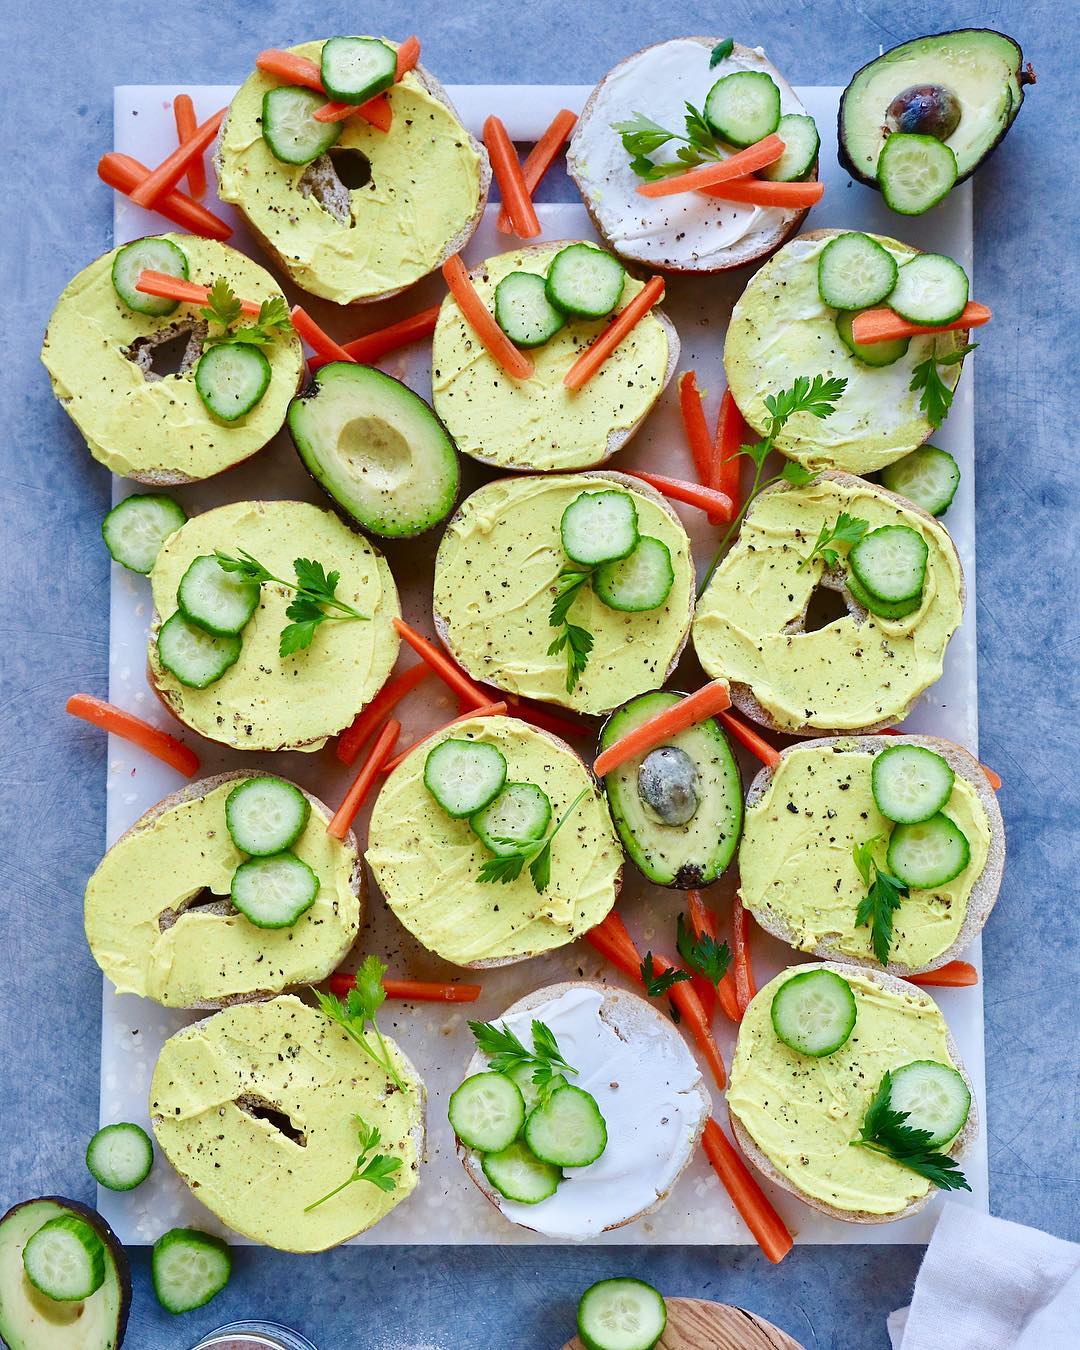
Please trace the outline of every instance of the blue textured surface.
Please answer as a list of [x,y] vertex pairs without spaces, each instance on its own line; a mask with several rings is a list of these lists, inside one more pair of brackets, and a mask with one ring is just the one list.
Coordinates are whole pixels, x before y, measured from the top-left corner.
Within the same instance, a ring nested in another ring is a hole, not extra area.
[[[1076,984],[1076,695],[1075,326],[1080,288],[1068,255],[1075,235],[1075,83],[1066,59],[1067,7],[1061,3],[905,4],[811,0],[717,6],[670,0],[661,5],[535,3],[367,3],[362,24],[370,31],[421,33],[426,64],[454,82],[590,82],[631,50],[668,36],[723,30],[764,45],[794,83],[841,84],[883,44],[973,21],[1017,35],[1040,77],[1004,147],[976,178],[976,294],[996,311],[976,357],[981,756],[1001,772],[1010,851],[1003,892],[985,938],[991,1200],[993,1213],[1080,1238]],[[239,80],[256,49],[357,27],[357,7],[327,0],[308,27],[301,7],[279,0],[71,5],[64,0],[5,5],[7,115],[0,124],[0,148],[9,186],[0,207],[4,437],[0,443],[0,517],[5,545],[0,598],[0,1062],[4,1067],[0,1206],[50,1191],[93,1200],[81,1154],[97,1122],[100,978],[83,941],[80,893],[104,840],[105,740],[63,717],[63,698],[75,689],[106,692],[108,563],[97,528],[108,503],[108,480],[52,398],[36,351],[53,299],[74,272],[111,245],[111,203],[92,168],[110,141],[114,83]],[[151,1295],[146,1252],[134,1252],[135,1297],[127,1344],[137,1350],[180,1350],[213,1325],[243,1315],[272,1316],[301,1328],[324,1350],[464,1350],[479,1346],[555,1350],[571,1335],[575,1297],[593,1278],[632,1271],[673,1294],[694,1294],[747,1305],[820,1350],[886,1346],[884,1314],[907,1300],[921,1252],[912,1247],[799,1248],[776,1270],[754,1250],[364,1248],[299,1259],[252,1248],[238,1250],[232,1283],[208,1310],[170,1320]]]

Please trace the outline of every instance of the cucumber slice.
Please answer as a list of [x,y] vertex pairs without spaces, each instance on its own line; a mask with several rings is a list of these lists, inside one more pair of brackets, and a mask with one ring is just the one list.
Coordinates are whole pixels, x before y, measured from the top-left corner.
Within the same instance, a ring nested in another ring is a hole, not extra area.
[[606,1123],[593,1096],[579,1087],[567,1085],[553,1092],[544,1104],[537,1106],[526,1119],[523,1137],[530,1150],[539,1159],[556,1167],[583,1167],[597,1160],[603,1153],[607,1144]]
[[391,86],[395,81],[397,60],[396,53],[390,46],[378,39],[367,37],[334,37],[325,41],[321,53],[321,80],[326,94],[335,101],[351,104],[362,104]]
[[105,1252],[101,1239],[88,1222],[75,1214],[66,1213],[49,1220],[28,1239],[22,1254],[24,1271],[31,1284],[48,1298],[61,1302],[86,1300],[103,1285],[105,1278]]
[[267,857],[256,857],[240,865],[233,874],[230,897],[235,908],[256,927],[267,929],[291,927],[313,905],[319,890],[319,878],[307,864],[293,853],[283,852]]
[[108,1189],[119,1192],[133,1190],[148,1176],[153,1164],[153,1147],[150,1137],[141,1127],[133,1123],[123,1122],[104,1127],[95,1133],[89,1142],[85,1157],[87,1168],[98,1183]]
[[312,114],[327,102],[325,95],[302,87],[281,86],[267,91],[263,96],[261,126],[262,136],[271,152],[279,161],[293,165],[306,165],[333,146],[341,135],[343,122],[318,122]]
[[908,215],[921,215],[944,199],[955,184],[958,174],[956,157],[952,149],[934,136],[894,132],[888,136],[878,158],[877,177],[885,202],[896,213]]
[[599,565],[593,575],[592,582],[594,593],[607,607],[624,612],[641,612],[656,609],[664,603],[674,583],[674,574],[669,548],[661,541],[651,536],[641,536],[633,552],[624,559]]
[[521,1204],[537,1204],[554,1194],[562,1177],[560,1169],[538,1160],[522,1140],[515,1140],[506,1149],[483,1155],[481,1165],[485,1176],[492,1186],[504,1197]]
[[589,1287],[579,1301],[577,1319],[579,1336],[586,1350],[649,1350],[656,1345],[666,1328],[667,1311],[664,1299],[656,1289],[642,1281],[625,1277],[601,1280]]
[[[516,1084],[524,1100],[526,1117],[538,1105],[540,1098],[540,1091],[533,1079],[534,1067],[526,1063],[519,1063],[505,1075]],[[564,1075],[559,1074],[552,1077],[550,1081],[552,1091],[566,1085],[567,1081]]]
[[908,1114],[907,1125],[930,1133],[929,1148],[939,1148],[955,1138],[966,1122],[970,1109],[970,1092],[961,1074],[950,1066],[929,1060],[919,1060],[891,1071],[889,1101],[891,1109]]
[[923,603],[921,594],[901,602],[891,603],[881,600],[874,596],[863,587],[853,572],[848,571],[846,581],[848,590],[854,600],[870,613],[886,619],[896,620],[905,617],[919,609]]
[[456,1135],[466,1147],[485,1153],[500,1152],[508,1147],[519,1135],[526,1116],[524,1099],[516,1084],[506,1075],[495,1072],[482,1072],[467,1078],[451,1096],[448,1111],[449,1121]]
[[720,139],[735,147],[744,148],[754,144],[778,129],[781,112],[780,90],[768,74],[756,71],[739,71],[723,77],[714,84],[707,95],[704,107],[705,120]]
[[310,801],[297,786],[284,780],[267,776],[248,779],[232,789],[226,799],[225,810],[226,825],[233,842],[240,851],[256,857],[267,857],[291,849],[306,827],[311,813]]
[[823,303],[838,310],[855,311],[877,305],[891,293],[896,283],[899,269],[893,256],[876,240],[861,232],[848,232],[831,239],[818,258],[818,290]]
[[927,820],[914,824],[899,824],[894,828],[890,837],[886,861],[887,869],[912,889],[927,890],[944,885],[959,875],[970,863],[970,847],[967,838],[956,824],[944,814],[938,813]]
[[519,852],[523,846],[539,842],[547,832],[551,819],[551,803],[546,794],[535,784],[523,782],[509,782],[490,804],[470,818],[471,827],[483,844],[496,856],[506,856]]
[[772,1000],[771,1020],[778,1038],[791,1049],[806,1056],[818,1058],[831,1054],[847,1042],[856,1024],[857,1006],[850,985],[833,971],[813,969],[796,975],[785,981]]
[[187,280],[189,275],[187,257],[179,247],[168,239],[153,236],[134,241],[118,250],[113,260],[111,275],[113,286],[121,302],[130,310],[140,314],[159,317],[171,314],[177,307],[179,302],[146,294],[137,290],[135,284],[141,272],[145,270],[157,271],[178,279]]
[[151,1261],[152,1282],[158,1301],[169,1313],[179,1314],[204,1306],[227,1285],[231,1271],[231,1256],[227,1244],[218,1237],[194,1229],[176,1228],[166,1233],[154,1244]]
[[565,316],[551,304],[547,294],[544,276],[534,273],[516,271],[507,275],[498,283],[495,293],[495,318],[500,327],[513,343],[521,348],[532,348],[544,344],[565,325]]
[[546,295],[552,306],[566,314],[586,319],[598,319],[610,314],[621,298],[625,283],[626,272],[621,262],[603,250],[587,243],[575,243],[561,250],[551,262],[546,279]]
[[872,367],[885,367],[894,363],[906,354],[911,340],[906,338],[867,344],[857,343],[853,336],[853,323],[857,313],[848,311],[840,311],[835,320],[838,335],[845,346],[863,364]]
[[887,819],[904,824],[920,823],[937,814],[947,803],[953,790],[954,772],[943,757],[925,747],[912,745],[899,745],[885,750],[875,757],[872,767],[872,792],[878,808]]
[[781,158],[759,171],[759,176],[770,181],[784,182],[800,180],[808,175],[817,159],[820,147],[820,138],[814,119],[806,114],[785,114],[780,119],[776,131],[786,145]]
[[636,505],[628,493],[617,490],[582,493],[567,506],[561,517],[560,528],[563,550],[571,560],[588,567],[625,558],[633,552],[639,540]]
[[157,649],[160,662],[181,684],[191,688],[205,688],[219,679],[239,659],[242,643],[240,636],[217,636],[190,624],[178,610],[163,624],[158,634]]
[[246,343],[225,343],[212,346],[202,354],[195,368],[195,387],[206,409],[222,421],[233,422],[245,415],[263,398],[271,378],[271,367],[266,355],[258,348]]
[[920,532],[906,526],[893,525],[881,527],[866,534],[851,550],[848,556],[850,568],[866,591],[876,598],[892,603],[910,600],[920,595],[924,584],[929,547]]
[[943,515],[952,502],[961,478],[959,467],[951,454],[936,447],[927,445],[918,448],[882,470],[881,481],[886,488],[905,497],[935,516]]
[[181,579],[177,593],[177,603],[180,612],[189,623],[217,636],[231,636],[241,633],[258,606],[261,588],[258,582],[246,581],[222,568],[214,555],[201,555],[193,560]]
[[127,498],[109,511],[102,522],[102,536],[112,558],[128,569],[146,575],[151,571],[163,543],[186,522],[187,516],[182,507],[170,497],[162,494],[137,494]]
[[474,815],[494,801],[506,783],[507,767],[505,757],[495,746],[461,739],[448,739],[435,747],[426,758],[424,772],[424,782],[427,789],[439,804],[451,817],[462,818]]
[[944,255],[923,253],[915,256],[899,270],[896,284],[889,300],[890,308],[911,322],[926,325],[937,325],[951,323],[961,316],[968,301],[969,281],[964,269],[952,259]]

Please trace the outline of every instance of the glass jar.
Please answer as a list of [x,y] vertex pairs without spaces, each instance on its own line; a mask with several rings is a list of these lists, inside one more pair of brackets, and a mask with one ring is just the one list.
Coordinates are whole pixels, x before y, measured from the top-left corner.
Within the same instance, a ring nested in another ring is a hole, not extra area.
[[192,1350],[315,1350],[314,1346],[301,1334],[276,1324],[263,1321],[237,1321],[208,1333]]

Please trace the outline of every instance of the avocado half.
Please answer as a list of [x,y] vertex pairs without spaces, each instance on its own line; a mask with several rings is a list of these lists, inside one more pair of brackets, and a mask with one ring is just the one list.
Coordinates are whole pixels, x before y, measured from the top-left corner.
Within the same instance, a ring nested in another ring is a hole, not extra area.
[[[703,887],[715,881],[732,861],[744,818],[740,771],[724,732],[712,717],[677,734],[669,742],[627,762],[605,776],[604,785],[613,822],[625,850],[640,872],[649,880],[661,886],[683,889]],[[608,718],[600,734],[600,751],[605,750],[653,716],[679,702],[683,694],[655,690],[628,701]]]
[[895,131],[932,135],[951,147],[957,158],[958,182],[969,176],[998,145],[1014,121],[1024,98],[1024,86],[1036,83],[1032,67],[1023,65],[1022,49],[1012,38],[989,29],[962,29],[915,39],[892,48],[857,71],[841,97],[838,118],[838,155],[841,166],[856,179],[877,190],[877,162],[886,138]]

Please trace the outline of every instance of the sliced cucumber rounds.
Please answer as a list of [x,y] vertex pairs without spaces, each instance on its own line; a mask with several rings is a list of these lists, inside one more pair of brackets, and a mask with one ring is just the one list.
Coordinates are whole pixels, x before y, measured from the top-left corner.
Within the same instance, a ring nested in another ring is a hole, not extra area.
[[587,1350],[652,1350],[666,1329],[667,1313],[664,1299],[655,1288],[637,1279],[622,1277],[599,1281],[588,1288],[580,1299],[577,1316],[579,1337]]
[[912,824],[926,821],[941,811],[951,797],[954,781],[954,772],[943,757],[925,747],[913,745],[899,745],[886,750],[875,756],[871,773],[873,795],[878,808],[887,819],[904,824]]
[[315,120],[314,112],[326,103],[326,96],[315,91],[295,86],[281,86],[267,91],[263,97],[261,125],[263,139],[274,156],[281,162],[294,165],[306,165],[328,150],[339,139],[343,124],[339,122],[320,122]]
[[849,311],[840,311],[836,318],[836,329],[841,341],[854,356],[865,365],[872,367],[885,367],[894,363],[906,354],[911,340],[907,338],[864,344],[856,342],[853,335],[853,325],[858,313]]
[[934,136],[894,132],[887,137],[877,164],[877,176],[885,202],[896,213],[908,215],[922,214],[944,199],[955,184],[958,175],[957,160],[952,149]]
[[787,979],[774,996],[771,1007],[771,1019],[778,1038],[791,1049],[806,1056],[818,1058],[833,1053],[847,1042],[855,1025],[858,1010],[850,984],[834,972],[815,968]]
[[491,803],[470,818],[471,828],[484,845],[496,856],[509,856],[519,852],[528,845],[538,843],[548,831],[552,813],[550,799],[537,785],[525,782],[509,782],[498,794]]
[[233,842],[240,851],[256,857],[269,857],[291,848],[305,829],[311,813],[310,802],[301,790],[293,784],[277,778],[267,776],[252,778],[240,783],[230,791],[225,803],[226,824]]
[[102,1240],[87,1221],[72,1213],[66,1213],[49,1220],[30,1237],[23,1249],[22,1260],[26,1277],[32,1285],[48,1298],[63,1302],[86,1300],[103,1285],[105,1278],[105,1252]]
[[562,514],[560,527],[563,550],[571,560],[587,567],[625,558],[632,553],[639,541],[636,506],[632,497],[626,492],[612,489],[581,494],[568,505]]
[[288,851],[271,856],[253,858],[238,866],[232,877],[230,897],[235,908],[256,927],[271,929],[290,927],[314,904],[319,888],[319,878],[303,860]]
[[336,37],[325,40],[321,54],[321,80],[326,93],[334,101],[351,104],[362,104],[391,86],[395,80],[397,59],[395,51],[381,40],[368,37]]
[[546,278],[546,294],[550,304],[563,313],[585,319],[600,319],[611,313],[621,298],[625,282],[625,268],[614,256],[588,243],[575,243],[561,250],[552,261]]
[[95,1133],[88,1144],[85,1157],[86,1165],[91,1174],[100,1185],[110,1190],[121,1192],[134,1189],[148,1176],[153,1164],[153,1147],[150,1137],[141,1127],[133,1123],[124,1122],[106,1126]]
[[961,478],[959,467],[951,454],[936,447],[927,445],[919,448],[886,467],[881,474],[882,484],[889,490],[900,494],[936,517],[943,515],[952,502]]
[[260,597],[260,583],[242,580],[237,574],[225,571],[214,555],[203,555],[194,559],[184,574],[178,586],[177,602],[180,613],[191,623],[211,634],[222,636],[237,635],[243,630],[258,606]]
[[161,1306],[171,1313],[180,1314],[203,1306],[225,1287],[231,1274],[231,1255],[224,1240],[194,1229],[176,1228],[166,1233],[154,1244],[151,1261],[152,1279],[155,1293]]
[[848,571],[846,581],[847,587],[853,599],[867,611],[885,619],[898,620],[918,610],[922,604],[922,594],[905,601],[892,603],[881,600],[873,595],[862,586],[853,572]]
[[520,1133],[526,1117],[525,1102],[519,1089],[509,1076],[498,1072],[488,1071],[473,1075],[465,1080],[451,1096],[448,1111],[449,1121],[456,1135],[466,1147],[485,1153],[497,1153],[509,1147]]
[[599,564],[592,577],[593,592],[607,607],[624,612],[641,612],[656,609],[666,601],[675,580],[670,551],[663,542],[651,536],[641,536],[631,554],[621,560]]
[[883,526],[865,534],[851,550],[847,558],[852,571],[864,589],[877,599],[891,603],[907,601],[920,596],[924,584],[928,555],[928,544],[918,531],[902,525]]
[[723,77],[716,82],[707,95],[704,107],[705,120],[718,138],[736,147],[744,148],[754,144],[778,129],[781,113],[780,90],[768,74],[754,71],[739,71]]
[[495,746],[462,739],[449,739],[442,742],[429,752],[424,766],[424,782],[427,789],[439,804],[451,817],[461,818],[473,816],[494,801],[506,783],[507,767],[505,757]]
[[516,346],[527,349],[543,345],[565,325],[565,315],[549,301],[544,277],[536,273],[516,271],[504,276],[495,289],[495,318],[501,329]]
[[890,295],[896,283],[899,269],[893,256],[876,240],[861,232],[849,232],[833,238],[820,253],[818,264],[818,290],[823,303],[838,310],[853,311],[868,308],[878,304]]
[[913,890],[931,890],[954,879],[969,865],[970,847],[967,838],[956,824],[941,812],[926,820],[915,824],[898,824],[891,833],[886,860],[887,869]]
[[[516,1084],[524,1100],[526,1115],[537,1106],[541,1092],[533,1080],[534,1066],[527,1063],[521,1063],[506,1072],[506,1076]],[[562,1074],[551,1077],[550,1086],[552,1091],[566,1084],[567,1080]]]
[[516,1140],[503,1150],[484,1154],[481,1159],[481,1167],[489,1183],[506,1198],[521,1204],[537,1204],[553,1195],[561,1179],[561,1169],[537,1159],[522,1140]]
[[178,610],[163,624],[158,634],[157,649],[160,662],[181,684],[191,688],[205,688],[219,679],[238,660],[242,644],[239,636],[217,636],[190,624]]
[[606,1123],[594,1098],[587,1091],[568,1084],[553,1092],[544,1103],[536,1107],[525,1121],[524,1140],[536,1158],[555,1167],[581,1167],[593,1162],[604,1152],[607,1142]]
[[151,571],[163,543],[186,522],[187,516],[182,507],[170,497],[162,494],[142,494],[128,497],[108,512],[102,523],[102,536],[112,558],[128,569],[146,575]]
[[817,159],[820,147],[820,138],[814,119],[806,114],[786,114],[780,118],[776,131],[784,142],[785,148],[779,160],[758,171],[760,177],[771,181],[784,182],[800,180],[808,175]]
[[970,1093],[962,1075],[952,1067],[931,1060],[919,1060],[890,1071],[889,1105],[893,1110],[908,1114],[906,1124],[913,1129],[925,1130],[931,1135],[927,1147],[939,1148],[955,1138],[966,1122],[970,1111]]
[[188,259],[181,249],[169,240],[157,237],[148,237],[133,242],[120,249],[114,257],[111,272],[113,286],[121,302],[130,310],[140,314],[159,317],[168,315],[177,308],[178,302],[137,291],[135,283],[143,270],[157,271],[182,280],[188,279]]
[[195,387],[206,409],[222,421],[232,422],[247,414],[262,398],[270,382],[272,372],[269,360],[259,348],[246,343],[222,342],[204,351],[195,368]]
[[969,283],[964,269],[952,259],[940,254],[923,253],[915,256],[899,270],[896,285],[890,297],[890,307],[910,322],[925,325],[941,325],[953,322],[962,314],[968,301]]

